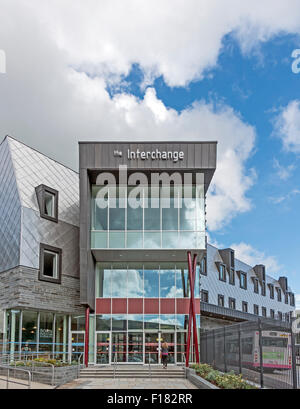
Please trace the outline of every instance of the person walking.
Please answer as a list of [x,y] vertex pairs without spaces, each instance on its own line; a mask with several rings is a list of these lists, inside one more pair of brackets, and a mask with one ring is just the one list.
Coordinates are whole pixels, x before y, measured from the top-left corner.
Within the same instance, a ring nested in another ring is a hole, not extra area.
[[168,355],[168,346],[167,342],[165,342],[162,344],[162,348],[161,353],[162,359],[163,369],[167,369]]

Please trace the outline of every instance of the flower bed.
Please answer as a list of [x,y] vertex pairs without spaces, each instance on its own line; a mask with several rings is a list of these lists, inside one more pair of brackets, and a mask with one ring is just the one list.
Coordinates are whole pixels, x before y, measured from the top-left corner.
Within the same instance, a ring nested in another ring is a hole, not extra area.
[[222,389],[257,389],[256,387],[250,384],[242,378],[242,375],[237,375],[232,372],[226,373],[225,374],[217,370],[213,369],[210,365],[206,364],[196,364],[191,366],[195,371],[197,375],[216,386]]
[[16,361],[15,364],[16,367],[32,367],[32,366],[36,367],[40,367],[47,366],[47,364],[53,365],[55,367],[62,367],[74,365],[77,365],[77,363],[73,361],[70,365],[69,363],[54,359],[41,358],[37,358],[32,360],[28,360]]

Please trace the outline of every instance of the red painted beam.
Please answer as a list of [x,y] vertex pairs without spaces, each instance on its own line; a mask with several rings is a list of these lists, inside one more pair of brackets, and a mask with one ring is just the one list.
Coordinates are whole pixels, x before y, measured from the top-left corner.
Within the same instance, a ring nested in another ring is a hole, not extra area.
[[194,342],[196,359],[196,363],[199,363],[199,356],[198,337],[197,331],[196,314],[196,310],[194,292],[195,286],[195,282],[197,266],[197,256],[195,253],[193,263],[193,292],[192,296],[193,310],[193,330],[194,338],[193,336]]
[[[189,365],[190,345],[191,336],[192,316],[192,306],[190,301],[189,317],[188,328],[188,335],[186,351],[186,367],[190,366]],[[188,271],[189,273],[190,289],[192,295],[192,263],[191,252],[188,252]]]
[[86,307],[85,316],[85,340],[84,359],[84,363],[86,367],[88,366],[89,350],[89,324],[90,312],[90,308],[88,307]]

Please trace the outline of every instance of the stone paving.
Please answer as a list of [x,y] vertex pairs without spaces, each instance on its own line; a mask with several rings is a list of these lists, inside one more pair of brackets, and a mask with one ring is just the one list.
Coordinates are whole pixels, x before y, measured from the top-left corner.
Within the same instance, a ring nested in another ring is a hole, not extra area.
[[62,386],[57,389],[166,389],[170,390],[177,389],[198,389],[186,379],[168,379],[150,378],[152,379],[144,378],[131,378],[119,379],[107,378],[109,379],[101,378],[86,378],[82,379],[78,379],[71,382]]
[[[10,381],[14,381],[19,383],[15,383],[9,382],[8,389],[28,389],[28,383],[27,381],[18,379],[10,378]],[[53,389],[53,387],[49,385],[39,383],[35,382],[31,382],[31,389]],[[7,389],[7,384],[6,379],[5,381],[3,377],[0,377],[0,390],[3,389]]]

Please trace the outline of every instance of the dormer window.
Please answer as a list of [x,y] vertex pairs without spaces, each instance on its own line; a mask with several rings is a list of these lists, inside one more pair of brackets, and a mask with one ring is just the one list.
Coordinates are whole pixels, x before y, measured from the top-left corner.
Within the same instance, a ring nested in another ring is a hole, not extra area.
[[270,298],[273,299],[274,299],[274,286],[271,284],[269,284],[270,294]]
[[240,288],[245,289],[247,289],[247,277],[246,273],[242,272],[240,274]]
[[231,268],[229,272],[229,284],[234,285],[235,283],[235,272],[233,268]]
[[40,214],[41,217],[51,221],[58,222],[58,191],[44,185],[41,185],[36,188],[36,192],[39,206]]
[[291,306],[295,306],[295,299],[294,294],[291,293],[290,296],[290,304]]
[[259,286],[258,279],[254,279],[254,292],[258,294],[259,292]]
[[281,289],[280,288],[276,288],[277,292],[277,299],[280,303],[282,300]]
[[289,296],[287,292],[285,295],[285,304],[288,304],[289,300]]
[[226,282],[226,269],[224,264],[220,264],[219,267],[219,280]]
[[266,294],[266,286],[265,282],[262,282],[262,291],[261,289],[262,293],[261,292],[262,296],[265,296]]

